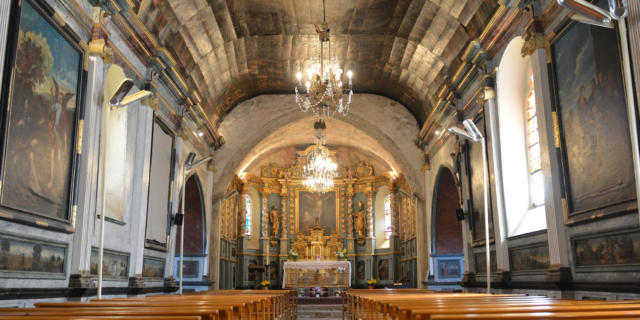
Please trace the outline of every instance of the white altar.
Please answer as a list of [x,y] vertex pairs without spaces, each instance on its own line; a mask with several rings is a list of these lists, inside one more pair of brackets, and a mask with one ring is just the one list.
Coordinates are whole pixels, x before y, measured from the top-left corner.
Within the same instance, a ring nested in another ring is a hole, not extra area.
[[284,263],[283,268],[284,275],[283,278],[283,288],[289,288],[293,289],[298,288],[324,287],[331,288],[349,288],[351,285],[351,265],[349,261],[325,261],[304,261],[296,262],[288,261]]

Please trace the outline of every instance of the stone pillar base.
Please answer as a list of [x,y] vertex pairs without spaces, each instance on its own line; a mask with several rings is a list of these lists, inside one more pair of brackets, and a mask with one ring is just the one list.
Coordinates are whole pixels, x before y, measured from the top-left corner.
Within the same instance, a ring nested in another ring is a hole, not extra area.
[[135,275],[134,277],[130,277],[129,279],[128,286],[130,288],[143,288],[144,286],[144,278],[141,276],[143,275]]
[[495,282],[497,283],[498,287],[503,287],[507,285],[511,280],[511,278],[510,271],[501,271],[496,274]]
[[[164,283],[163,284],[166,290],[170,291],[174,291],[178,289],[178,284],[176,283],[176,279],[172,276],[169,277],[164,279]],[[203,280],[209,280],[205,278],[206,276],[207,275],[203,276]]]
[[69,288],[94,288],[97,286],[94,282],[94,278],[87,272],[83,272],[80,274],[71,274],[70,277],[69,284]]
[[466,271],[463,276],[462,282],[463,284],[467,284],[467,286],[472,283],[476,281],[475,273],[474,272]]
[[563,283],[571,281],[572,279],[571,269],[567,267],[552,267],[547,270],[547,281],[552,282],[559,283]]

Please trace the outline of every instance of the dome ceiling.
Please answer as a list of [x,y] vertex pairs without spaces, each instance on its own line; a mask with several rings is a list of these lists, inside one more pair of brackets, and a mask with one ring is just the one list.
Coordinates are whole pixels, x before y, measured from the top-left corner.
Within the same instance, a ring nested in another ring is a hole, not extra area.
[[[318,41],[313,24],[322,21],[322,0],[136,0],[134,11],[142,22],[158,41],[160,46],[166,47],[176,59],[178,71],[184,75],[190,87],[196,88],[202,97],[204,108],[212,122],[218,127],[222,120],[238,103],[260,94],[269,93],[291,93],[296,80],[295,73],[303,69],[310,59],[318,56]],[[401,103],[410,111],[418,125],[422,125],[435,103],[435,93],[460,63],[457,58],[470,40],[476,38],[497,7],[496,0],[327,0],[327,18],[332,34],[332,49],[341,64],[354,71],[354,90],[359,93],[374,93],[388,97]]]

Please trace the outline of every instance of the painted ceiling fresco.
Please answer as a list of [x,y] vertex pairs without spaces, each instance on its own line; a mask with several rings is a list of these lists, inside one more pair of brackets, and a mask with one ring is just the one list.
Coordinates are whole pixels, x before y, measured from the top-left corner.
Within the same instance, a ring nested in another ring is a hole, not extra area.
[[[322,21],[322,0],[134,0],[134,12],[162,47],[166,47],[177,60],[177,68],[185,77],[190,87],[197,88],[209,118],[217,127],[225,115],[240,102],[257,95],[269,93],[292,93],[296,72],[305,69],[310,60],[318,57],[319,46],[314,26]],[[437,102],[436,91],[462,63],[459,58],[469,41],[478,37],[498,6],[496,0],[326,0],[327,19],[332,33],[331,48],[339,62],[355,72],[354,89],[360,93],[376,93],[398,101],[408,108],[421,127]]]

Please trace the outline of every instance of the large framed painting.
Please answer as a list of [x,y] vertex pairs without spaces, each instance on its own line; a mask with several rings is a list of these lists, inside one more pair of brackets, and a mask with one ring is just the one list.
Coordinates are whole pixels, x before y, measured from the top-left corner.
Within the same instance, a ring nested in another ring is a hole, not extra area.
[[310,228],[316,225],[324,227],[326,236],[333,232],[339,233],[339,226],[338,222],[339,218],[338,205],[339,198],[337,194],[337,190],[333,190],[325,193],[316,193],[304,190],[297,190],[296,197],[296,232],[300,232],[309,235]]
[[[553,61],[555,96],[561,131],[565,190],[569,212],[568,222],[587,219],[595,214],[607,215],[635,211],[637,207],[628,119],[618,34],[617,30],[598,27],[579,23],[568,22],[555,32],[559,35],[554,39],[551,49]],[[607,8],[607,1],[602,0],[595,3],[600,6]]]
[[[483,181],[483,156],[489,165],[488,154],[483,154],[481,144],[465,141],[467,150],[467,173],[470,196],[470,220],[472,231],[473,242],[474,246],[481,245],[485,238],[484,188]],[[488,206],[489,210],[489,232],[490,242],[493,238],[493,225],[491,195],[491,187],[488,186],[489,193],[488,198],[489,202]],[[486,136],[486,129],[484,114],[481,113],[474,117],[474,122],[480,131]]]
[[174,182],[175,141],[175,132],[170,129],[161,119],[154,115],[154,120],[152,134],[152,146],[148,196],[146,229],[145,236],[145,246],[152,249],[166,251],[168,247],[168,237],[170,233],[170,223],[172,200],[172,186]]
[[5,66],[10,75],[4,78],[2,89],[2,117],[3,133],[0,205],[8,211],[0,216],[44,227],[73,231],[72,207],[75,203],[74,187],[76,180],[78,124],[82,116],[83,95],[86,73],[83,67],[84,52],[79,43],[79,38],[67,26],[61,27],[52,18],[54,11],[46,4],[39,1],[14,1]]

